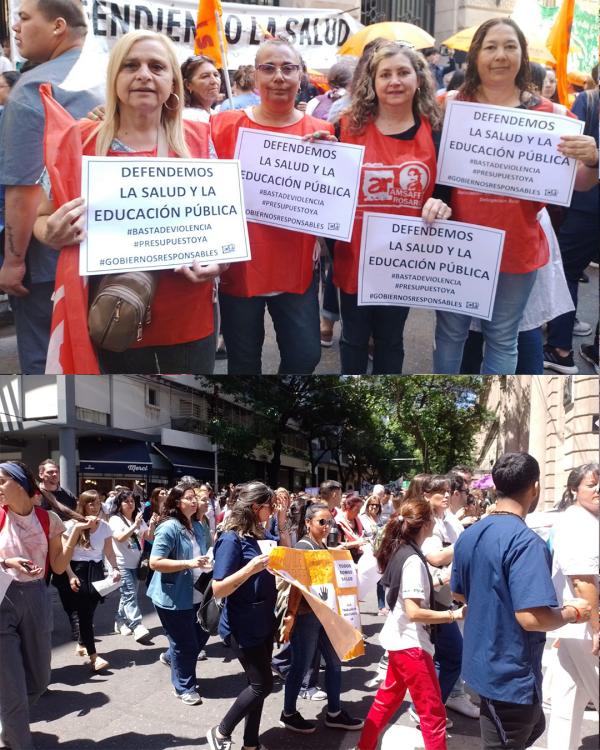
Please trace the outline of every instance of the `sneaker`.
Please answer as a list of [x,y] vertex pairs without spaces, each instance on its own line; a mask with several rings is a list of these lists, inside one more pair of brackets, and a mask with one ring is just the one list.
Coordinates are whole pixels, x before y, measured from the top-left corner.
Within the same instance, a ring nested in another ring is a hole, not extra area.
[[582,272],[580,275],[579,279],[579,283],[589,283],[589,277],[586,272]]
[[570,352],[569,355],[562,357],[555,348],[545,344],[544,349],[544,361],[543,365],[545,369],[550,369],[562,374],[578,374],[578,369],[573,360],[573,352]]
[[305,690],[300,690],[300,696],[302,699],[314,701],[321,701],[327,699],[327,693],[317,687],[313,687]]
[[87,651],[86,647],[80,644],[77,644],[75,650],[75,655],[80,656],[82,657],[87,656]]
[[280,726],[296,732],[305,734],[312,733],[316,730],[316,723],[305,720],[298,711],[297,711],[287,717],[283,711],[280,717],[279,724]]
[[598,351],[593,344],[582,344],[579,349],[579,353],[584,360],[593,366],[596,373],[600,375],[600,369],[599,364]]
[[89,662],[91,669],[96,672],[100,671],[109,667],[109,662],[105,659],[101,657],[95,656],[97,657]]
[[134,638],[137,642],[139,642],[145,639],[150,635],[150,631],[144,626],[140,624],[135,628],[133,632]]
[[167,656],[166,652],[161,652],[159,656],[159,661],[163,664],[170,667],[171,663]]
[[176,694],[179,699],[186,705],[197,705],[202,704],[202,699],[200,695],[195,691],[190,691],[180,694]]
[[337,715],[333,716],[328,712],[326,713],[325,720],[325,725],[332,728],[337,728],[345,730],[361,730],[364,726],[364,720],[363,720],[350,716],[343,708]]
[[132,630],[125,624],[124,623],[120,625],[117,623],[115,623],[114,628],[114,632],[121,635],[125,636],[130,635],[132,634]]
[[472,702],[466,692],[458,695],[449,697],[446,702],[446,707],[458,713],[473,719],[478,719],[480,715],[480,708]]
[[207,655],[205,650],[201,650],[198,655],[197,660],[198,661],[203,661],[207,660]]
[[580,336],[585,337],[592,333],[592,326],[588,323],[584,321],[580,321],[579,319],[575,318],[572,334],[576,336]]
[[219,737],[217,733],[217,727],[212,727],[209,731],[207,735],[208,744],[212,750],[231,750],[232,742],[231,737]]

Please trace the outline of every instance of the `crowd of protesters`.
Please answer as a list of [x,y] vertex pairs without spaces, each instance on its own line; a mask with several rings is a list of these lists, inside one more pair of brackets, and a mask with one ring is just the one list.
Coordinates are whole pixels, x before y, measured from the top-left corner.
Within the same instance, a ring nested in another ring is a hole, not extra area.
[[[4,108],[0,129],[0,183],[4,188],[4,258],[0,273],[0,289],[9,294],[15,321],[20,365],[23,373],[83,371],[75,345],[73,361],[59,358],[63,333],[55,319],[56,339],[50,339],[53,302],[83,306],[82,321],[87,319],[88,288],[77,279],[76,262],[55,296],[56,265],[63,248],[78,246],[85,236],[83,198],[58,203],[43,167],[44,118],[38,85],[50,82],[55,99],[80,121],[83,155],[233,158],[239,128],[361,145],[365,150],[361,192],[350,242],[324,242],[313,234],[248,222],[251,260],[233,264],[194,265],[152,273],[153,292],[136,340],[123,352],[95,346],[100,372],[213,372],[216,349],[228,359],[228,373],[260,374],[266,308],[273,320],[283,373],[312,373],[320,360],[322,346],[331,346],[334,320],[341,319],[340,355],[342,373],[364,374],[372,357],[372,373],[402,373],[404,358],[403,332],[410,308],[392,305],[362,306],[356,298],[364,210],[419,217],[428,223],[450,218],[506,231],[493,316],[477,323],[468,315],[438,310],[431,348],[436,372],[541,373],[544,367],[573,374],[572,335],[589,335],[593,325],[576,319],[577,287],[588,264],[597,258],[598,88],[578,93],[571,113],[555,101],[553,72],[530,66],[525,35],[513,20],[502,17],[486,21],[475,32],[464,69],[441,65],[436,49],[422,53],[405,44],[378,39],[367,45],[358,61],[341,60],[330,69],[326,93],[313,85],[296,47],[283,38],[267,39],[258,47],[254,66],[244,66],[233,73],[235,97],[224,102],[223,76],[210,58],[199,54],[178,65],[174,46],[166,36],[145,30],[124,34],[111,49],[105,90],[93,86],[90,76],[77,76],[86,30],[83,7],[74,0],[23,0],[14,29],[17,48],[32,68],[18,79],[0,78]],[[436,165],[445,105],[452,98],[475,103],[572,116],[586,121],[584,135],[562,137],[559,152],[578,161],[575,194],[568,211],[551,211],[552,227],[545,204],[436,185]],[[397,176],[407,163],[413,168],[411,187],[390,192],[366,179],[373,164]],[[582,356],[597,367],[597,338],[581,350]],[[324,251],[324,294],[320,311],[318,261]],[[72,80],[88,80],[86,89],[74,90]],[[548,323],[548,340],[544,347],[542,326]]]
[[[52,576],[71,624],[76,657],[86,657],[91,671],[106,671],[110,662],[95,652],[93,617],[103,595],[98,582],[121,588],[114,621],[116,634],[131,635],[143,648],[151,633],[143,626],[138,599],[142,580],[170,645],[159,660],[169,667],[175,697],[191,707],[202,703],[196,669],[210,635],[217,635],[239,660],[247,684],[207,735],[210,750],[231,750],[234,727],[244,721],[243,750],[260,749],[260,725],[264,701],[272,691],[274,675],[286,681],[279,725],[286,730],[308,734],[318,729],[298,711],[297,697],[327,701],[324,725],[344,731],[361,731],[356,750],[372,750],[410,690],[410,715],[421,730],[426,750],[445,750],[449,710],[480,721],[483,748],[526,748],[545,731],[544,702],[550,707],[548,746],[551,750],[577,750],[584,710],[590,700],[597,702],[598,658],[598,557],[599,465],[587,464],[571,471],[564,497],[552,517],[552,531],[543,538],[525,523],[539,500],[539,465],[528,453],[509,453],[498,459],[486,481],[489,490],[477,490],[469,467],[457,466],[447,475],[416,474],[406,489],[392,492],[377,484],[364,498],[333,480],[323,482],[317,495],[272,488],[257,480],[229,487],[217,498],[210,485],[184,476],[172,487],[156,488],[146,501],[139,486],[115,488],[103,503],[97,490],[84,490],[78,499],[60,487],[58,467],[50,458],[40,463],[38,480],[19,460],[0,463],[0,569],[10,584],[0,604],[0,719],[5,747],[33,749],[28,709],[46,689],[50,679],[51,614],[47,583]],[[325,629],[300,591],[293,586],[279,618],[276,579],[269,567],[269,549],[277,544],[309,552],[337,548],[371,558],[381,578],[384,622],[378,640],[384,651],[382,681],[366,718],[353,716],[341,705],[344,669]],[[542,650],[549,630],[559,637],[542,695]],[[211,596],[217,619],[212,630],[206,616]],[[319,660],[325,660],[323,689],[318,688]],[[274,640],[284,647],[273,656]],[[68,587],[59,583],[66,570]]]

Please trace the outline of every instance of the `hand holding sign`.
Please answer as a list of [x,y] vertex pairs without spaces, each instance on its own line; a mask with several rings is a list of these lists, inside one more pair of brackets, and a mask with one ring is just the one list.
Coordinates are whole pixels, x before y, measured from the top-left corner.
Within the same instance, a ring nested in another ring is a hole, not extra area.
[[586,166],[593,168],[598,165],[598,149],[594,137],[587,135],[563,135],[560,140],[557,148],[560,153],[567,157],[574,158],[580,161]]
[[[57,251],[65,247],[82,242],[85,236],[85,201],[81,196],[64,204],[50,215],[43,212],[46,205],[50,211],[51,202],[42,205],[37,221],[39,223],[38,230],[41,234],[40,240]],[[35,236],[39,236],[37,230]]]

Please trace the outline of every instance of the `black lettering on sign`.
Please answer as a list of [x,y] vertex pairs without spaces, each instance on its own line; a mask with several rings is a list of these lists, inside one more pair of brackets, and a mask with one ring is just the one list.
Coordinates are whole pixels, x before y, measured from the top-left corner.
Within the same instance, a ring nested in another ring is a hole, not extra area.
[[111,3],[110,7],[111,17],[110,35],[115,37],[118,36],[117,25],[117,21],[119,21],[120,28],[122,33],[126,33],[130,30],[129,26],[130,22],[130,7],[128,4],[124,4],[122,8],[116,3]]
[[335,45],[336,41],[337,19],[327,18],[325,21],[325,33],[324,35],[325,43],[329,45]]
[[338,47],[339,46],[343,45],[348,38],[350,34],[350,28],[347,22],[343,19],[339,19],[338,43]]
[[185,24],[184,43],[188,44],[192,42],[195,38],[196,30],[196,19],[190,11],[186,11],[185,20]]
[[251,19],[251,29],[249,43],[251,45],[259,45],[260,43],[259,31],[257,25],[256,17],[252,16]]
[[313,44],[316,46],[322,46],[323,42],[319,38],[318,31],[319,33],[319,23],[320,19],[318,18],[314,18],[313,22],[314,34],[314,40]]
[[[134,22],[134,29],[142,29],[146,28],[151,29],[153,28],[153,17],[150,9],[145,6],[139,5],[135,5]],[[145,20],[146,21],[142,22],[142,16],[145,16]]]
[[102,0],[96,0],[93,5],[92,16],[93,28],[95,36],[107,36],[106,28],[104,26],[101,30],[98,21],[106,21],[105,4]]
[[230,44],[235,44],[239,42],[242,32],[242,24],[240,18],[235,15],[229,15],[224,26],[226,40]]
[[310,18],[305,18],[302,23],[302,26],[300,31],[300,35],[299,44],[302,45],[311,45],[310,30]]
[[296,39],[296,33],[293,27],[298,25],[300,21],[296,18],[289,18],[286,23],[285,28],[290,38],[289,41],[293,44]]

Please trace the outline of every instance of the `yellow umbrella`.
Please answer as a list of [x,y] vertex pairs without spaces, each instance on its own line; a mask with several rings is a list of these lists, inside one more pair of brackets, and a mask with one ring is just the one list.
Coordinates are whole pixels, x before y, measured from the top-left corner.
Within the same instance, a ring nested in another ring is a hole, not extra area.
[[339,50],[337,54],[360,56],[366,44],[379,37],[400,42],[404,42],[417,49],[423,49],[435,46],[435,41],[433,37],[418,26],[409,23],[399,22],[382,22],[367,26],[351,36]]
[[[554,65],[556,61],[550,50],[547,49],[545,41],[539,35],[524,32],[527,39],[529,56],[530,60],[545,65]],[[468,52],[470,47],[473,36],[479,25],[477,25],[461,30],[443,42],[442,44],[451,49]]]

